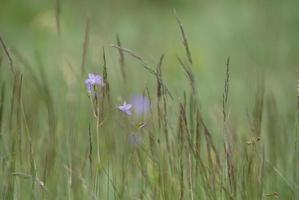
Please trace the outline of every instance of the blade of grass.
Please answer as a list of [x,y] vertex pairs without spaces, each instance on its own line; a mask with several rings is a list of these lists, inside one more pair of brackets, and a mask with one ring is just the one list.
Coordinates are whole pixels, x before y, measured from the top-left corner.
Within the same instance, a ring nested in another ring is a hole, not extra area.
[[9,50],[4,41],[4,40],[0,34],[0,42],[8,59],[9,60],[10,68],[11,71],[14,75],[16,72],[16,71],[12,57]]
[[[123,51],[120,49],[118,49],[119,55],[119,62],[121,70],[122,77],[123,79],[124,85],[126,88],[127,80],[127,79],[125,67],[125,59]],[[117,34],[116,36],[117,46],[121,48],[122,46],[119,35]]]
[[86,20],[84,35],[83,45],[82,50],[82,54],[81,71],[82,76],[85,72],[86,59],[87,55],[89,39],[90,23],[89,17],[87,17]]
[[180,19],[176,13],[175,9],[174,12],[175,17],[180,29],[183,41],[183,44],[185,48],[186,54],[187,57],[190,64],[192,65],[192,63],[193,63],[191,54],[187,38],[185,32],[184,28],[183,27],[182,23]]
[[[147,65],[145,61],[138,55],[132,51],[126,48],[121,47],[114,45],[111,46],[122,51],[126,53],[132,57],[138,60],[147,71],[152,74],[156,76],[155,77],[158,77],[158,79],[161,79],[157,75],[156,71]],[[162,80],[159,81],[162,83],[163,83],[166,93],[170,96],[171,99],[173,99],[173,97],[166,85],[162,82]]]
[[56,0],[55,3],[55,16],[57,33],[60,37],[61,33],[61,22],[60,24],[61,16],[61,0]]

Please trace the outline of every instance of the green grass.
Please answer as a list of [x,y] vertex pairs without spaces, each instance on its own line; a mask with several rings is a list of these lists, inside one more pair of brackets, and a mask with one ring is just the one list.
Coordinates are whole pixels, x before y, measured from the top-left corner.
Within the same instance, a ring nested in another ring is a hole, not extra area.
[[[1,46],[0,53],[0,196],[4,199],[216,199],[299,199],[298,156],[299,105],[298,82],[298,29],[295,25],[299,18],[295,8],[299,4],[295,1],[265,3],[238,1],[231,1],[223,3],[205,3],[201,1],[166,1],[162,3],[155,1],[102,2],[91,1],[85,4],[60,0],[58,8],[52,0],[39,3],[31,1],[22,8],[14,1],[4,2],[0,9]],[[129,101],[133,94],[141,94],[150,99],[150,111],[142,116],[127,116],[116,108],[124,101]],[[106,86],[97,90],[98,97],[94,98],[87,92],[84,82],[89,72],[102,74]],[[129,141],[134,137],[143,141],[133,146]],[[177,16],[173,12],[173,8],[177,9]]]

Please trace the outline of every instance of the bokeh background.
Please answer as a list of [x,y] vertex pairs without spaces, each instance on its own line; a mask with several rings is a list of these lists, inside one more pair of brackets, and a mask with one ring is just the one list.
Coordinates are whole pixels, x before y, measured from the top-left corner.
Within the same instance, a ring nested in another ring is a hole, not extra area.
[[[203,102],[210,103],[215,103],[219,100],[223,86],[226,57],[231,56],[232,86],[233,93],[232,101],[247,101],[246,95],[250,94],[258,75],[262,73],[266,73],[268,84],[284,101],[291,97],[295,86],[295,71],[298,66],[298,52],[299,48],[298,29],[299,15],[298,11],[299,5],[297,0],[277,1],[254,1],[238,0],[220,1],[180,0],[91,0],[84,1],[74,0],[44,0],[40,1],[34,0],[19,1],[15,0],[0,0],[0,27],[1,33],[9,45],[31,59],[34,52],[38,52],[46,67],[48,73],[53,75],[53,80],[58,67],[60,72],[67,68],[66,63],[70,62],[75,68],[80,68],[85,25],[88,17],[90,21],[90,38],[87,63],[90,68],[95,67],[100,61],[101,50],[104,46],[108,53],[110,70],[116,82],[120,75],[118,68],[117,51],[109,46],[115,43],[116,34],[119,34],[124,47],[131,49],[152,63],[157,62],[158,58],[162,53],[166,54],[165,70],[167,79],[176,91],[180,93],[181,87],[185,87],[182,72],[175,56],[185,52],[181,42],[180,33],[172,11],[176,10],[184,25],[195,62],[194,69],[199,85]],[[138,79],[138,73],[143,73],[143,70],[135,66],[127,66],[132,74],[132,85],[137,87],[149,83],[149,79]],[[60,37],[57,33],[56,14],[57,2],[59,2],[60,18]],[[64,64],[60,64],[63,59]]]
[[[291,179],[292,175],[287,169],[292,162],[292,155],[287,153],[293,148],[293,137],[295,120],[297,80],[299,57],[299,0],[217,0],[213,1],[195,0],[0,0],[0,34],[11,51],[16,65],[24,73],[23,86],[23,103],[28,114],[28,123],[36,140],[37,151],[43,149],[51,138],[42,134],[47,128],[47,103],[55,105],[56,133],[59,139],[58,162],[62,162],[74,153],[74,158],[80,157],[87,145],[80,142],[86,139],[86,132],[91,119],[86,89],[80,73],[82,60],[84,38],[87,21],[89,22],[89,36],[86,61],[86,72],[101,72],[103,62],[102,55],[103,47],[106,51],[108,75],[115,106],[131,94],[142,93],[146,87],[153,89],[156,83],[154,77],[144,70],[136,60],[126,56],[126,70],[129,77],[127,95],[122,91],[123,85],[120,69],[118,51],[110,45],[116,44],[116,35],[119,35],[123,47],[130,49],[142,57],[151,67],[155,67],[162,53],[166,55],[163,69],[164,79],[175,97],[172,111],[177,113],[177,103],[183,101],[183,91],[189,91],[188,82],[176,56],[184,57],[185,53],[180,31],[174,15],[174,9],[182,21],[188,40],[194,61],[193,68],[203,115],[212,132],[220,129],[221,112],[226,66],[226,59],[230,56],[230,81],[229,106],[231,122],[237,133],[246,135],[251,128],[249,117],[253,110],[261,80],[265,80],[265,103],[271,105],[266,108],[271,115],[271,109],[275,106],[274,120],[264,120],[263,130],[268,130],[269,136],[273,133],[276,137],[276,146],[267,153],[282,157],[276,164],[285,170],[285,175]],[[10,84],[11,80],[8,62],[1,48],[0,53],[2,60],[0,80]],[[50,91],[51,100],[45,91],[39,91],[44,87],[37,86],[32,74],[37,75],[41,85],[44,83]],[[73,143],[66,147],[63,141],[69,137]],[[37,159],[42,163],[43,155],[37,153]],[[9,106],[5,106],[5,113],[9,113]],[[7,83],[8,90],[13,86]],[[284,190],[278,184],[277,189]],[[5,97],[9,103],[9,96]],[[271,141],[266,144],[272,145]]]

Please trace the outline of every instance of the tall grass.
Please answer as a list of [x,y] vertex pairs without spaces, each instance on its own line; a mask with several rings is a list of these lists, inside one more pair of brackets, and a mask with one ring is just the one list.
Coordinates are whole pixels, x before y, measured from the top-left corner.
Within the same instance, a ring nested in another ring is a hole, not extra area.
[[[58,95],[53,85],[56,80],[48,78],[47,69],[37,51],[33,59],[40,71],[35,72],[31,62],[15,49],[10,50],[3,37],[0,37],[1,44],[0,113],[0,193],[3,199],[181,199],[229,199],[298,199],[298,144],[299,114],[299,93],[294,90],[294,100],[297,94],[297,106],[294,110],[296,134],[289,132],[292,128],[286,129],[284,121],[277,108],[277,101],[266,83],[266,73],[256,79],[256,92],[252,98],[254,103],[246,119],[246,125],[240,127],[231,110],[234,106],[230,101],[230,84],[235,80],[230,71],[234,66],[229,57],[224,65],[223,95],[219,99],[220,117],[216,118],[215,125],[222,128],[217,129],[208,122],[208,117],[202,110],[201,93],[198,89],[197,77],[193,70],[195,63],[186,32],[179,17],[175,14],[180,33],[185,54],[177,56],[177,65],[181,67],[190,88],[182,88],[179,95],[173,93],[164,76],[167,72],[163,67],[165,61],[170,58],[162,54],[153,65],[137,53],[123,46],[118,35],[115,46],[105,48],[118,51],[119,59],[119,68],[113,68],[108,64],[109,56],[104,49],[98,54],[102,65],[93,71],[102,75],[105,86],[97,89],[96,94],[86,92],[84,82],[90,69],[87,67],[90,22],[87,18],[82,48],[82,61],[78,68],[70,67],[75,71],[69,75],[76,81],[72,86],[62,87],[63,92]],[[127,70],[127,59],[140,65],[155,83],[154,87],[144,86],[140,94],[149,100],[150,108],[146,114],[127,116],[115,107],[130,98],[130,74]],[[116,87],[108,72],[120,69],[121,77],[121,87]],[[59,0],[57,0],[56,22],[58,34],[62,34],[59,19]],[[68,99],[66,90],[71,90],[73,97]],[[62,75],[58,79],[67,82]]]

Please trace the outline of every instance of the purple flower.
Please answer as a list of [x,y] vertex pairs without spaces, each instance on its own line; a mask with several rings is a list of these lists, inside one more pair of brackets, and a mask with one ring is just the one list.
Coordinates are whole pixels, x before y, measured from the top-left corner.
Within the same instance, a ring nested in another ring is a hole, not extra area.
[[100,75],[96,74],[89,73],[88,75],[88,79],[85,80],[85,83],[88,91],[91,92],[94,86],[98,85],[99,86],[103,86],[105,85],[103,79]]
[[150,107],[150,103],[148,98],[142,95],[134,95],[131,99],[130,103],[133,105],[133,108],[135,112],[137,115],[141,115],[148,112]]
[[127,114],[127,115],[131,115],[132,114],[130,108],[131,110],[132,106],[131,104],[126,104],[128,103],[124,102],[123,105],[118,106],[118,109]]

